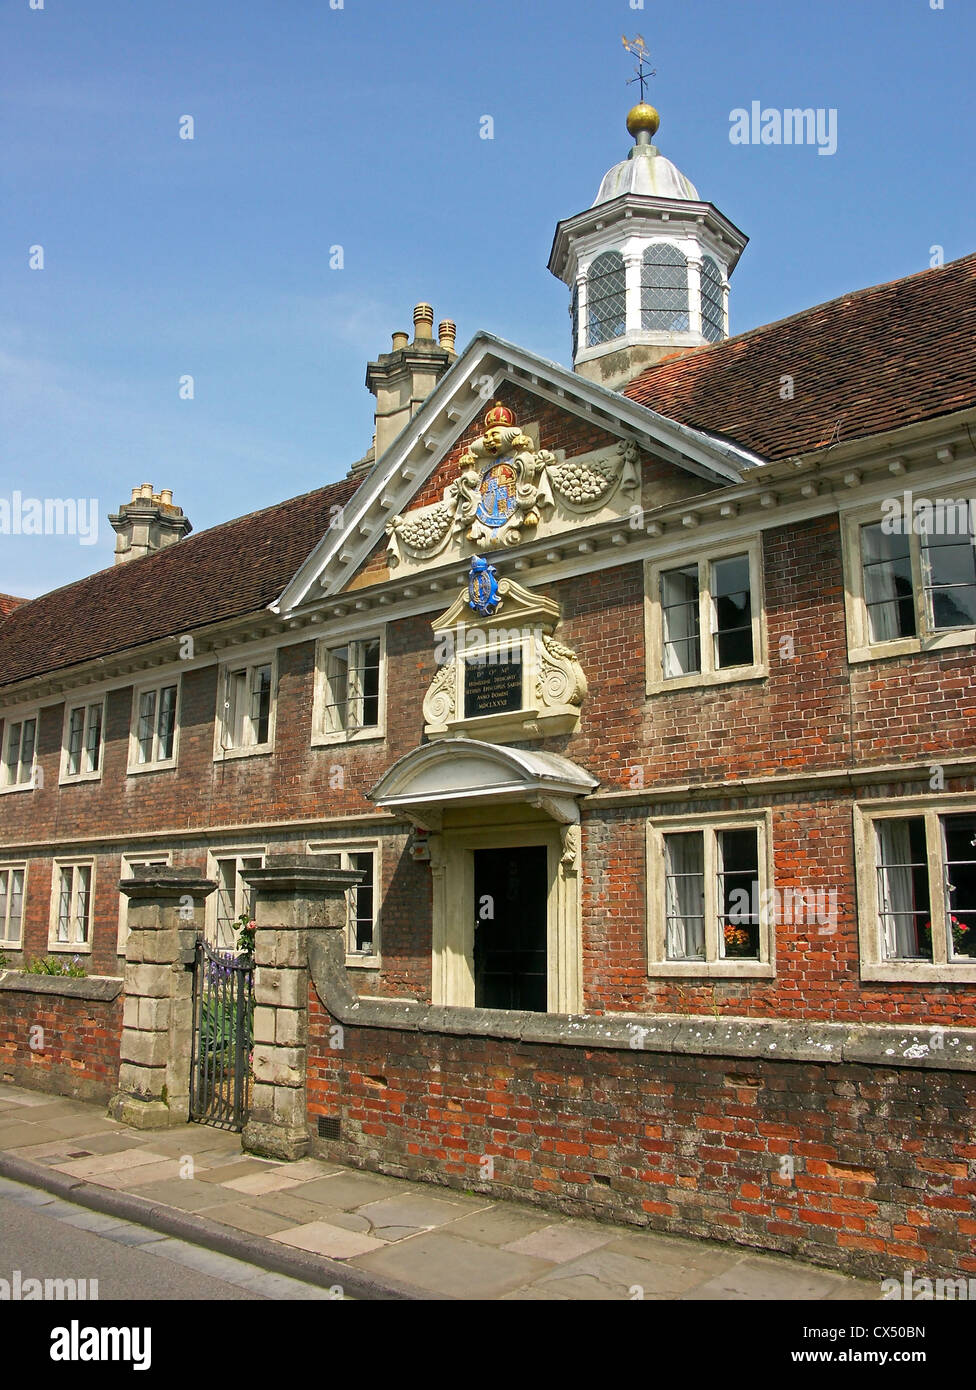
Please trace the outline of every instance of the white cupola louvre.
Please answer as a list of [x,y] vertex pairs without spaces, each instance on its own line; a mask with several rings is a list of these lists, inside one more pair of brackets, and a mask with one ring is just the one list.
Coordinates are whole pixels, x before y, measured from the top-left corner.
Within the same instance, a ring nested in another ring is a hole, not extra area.
[[628,157],[607,171],[591,209],[558,223],[548,269],[572,290],[573,358],[576,371],[613,390],[634,378],[643,368],[665,357],[728,338],[728,281],[748,238],[711,204],[700,201],[696,188],[651,142],[660,120],[654,108],[642,102],[628,113],[627,127],[636,142]]

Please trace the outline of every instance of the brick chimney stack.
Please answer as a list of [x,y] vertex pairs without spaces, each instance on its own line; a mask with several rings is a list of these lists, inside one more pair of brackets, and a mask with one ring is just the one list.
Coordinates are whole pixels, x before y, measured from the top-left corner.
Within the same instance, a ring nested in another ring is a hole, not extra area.
[[434,312],[430,304],[420,303],[413,309],[414,338],[411,344],[405,331],[393,333],[391,350],[367,365],[366,386],[376,397],[374,445],[368,454],[349,471],[351,476],[367,471],[383,454],[416,412],[456,357],[454,342],[456,326],[446,319],[439,326],[438,339],[433,338]]
[[117,540],[114,561],[116,565],[153,553],[177,542],[192,530],[191,524],[180,507],[174,505],[172,490],[164,489],[157,494],[149,482],[132,489],[131,501],[120,506],[118,513],[109,516],[110,523],[117,534]]

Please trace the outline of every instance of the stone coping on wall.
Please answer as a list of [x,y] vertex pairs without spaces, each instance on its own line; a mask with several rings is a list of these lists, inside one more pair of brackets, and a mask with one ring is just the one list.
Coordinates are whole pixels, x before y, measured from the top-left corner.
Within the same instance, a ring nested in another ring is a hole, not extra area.
[[79,977],[35,975],[12,970],[0,971],[0,992],[21,992],[109,1002],[117,998],[122,991],[124,980],[120,977],[88,976]]
[[506,1040],[535,1044],[820,1063],[856,1063],[881,1066],[907,1066],[976,1072],[976,1029],[913,1025],[869,1025],[732,1017],[661,1014],[564,1015],[425,1005],[414,1001],[367,999],[356,995],[349,986],[340,932],[310,932],[309,962],[312,979],[321,1000],[331,1015],[343,1025]]

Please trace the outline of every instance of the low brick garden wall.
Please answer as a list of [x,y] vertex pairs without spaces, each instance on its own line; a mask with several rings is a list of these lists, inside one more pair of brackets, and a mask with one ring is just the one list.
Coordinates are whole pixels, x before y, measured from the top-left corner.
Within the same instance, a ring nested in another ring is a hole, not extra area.
[[[543,1044],[489,1036],[457,1036],[410,1027],[335,1026],[312,987],[307,1097],[314,1152],[353,1166],[548,1205],[563,1212],[643,1225],[678,1235],[720,1239],[781,1252],[868,1276],[887,1276],[910,1266],[927,1275],[976,1274],[976,1139],[976,1073],[918,1066],[881,1066]],[[340,1123],[340,1139],[319,1138],[319,1118]]]
[[122,980],[109,977],[73,978],[25,975],[11,971],[0,974],[0,1080],[59,1095],[107,1102],[117,1089],[123,1007]]

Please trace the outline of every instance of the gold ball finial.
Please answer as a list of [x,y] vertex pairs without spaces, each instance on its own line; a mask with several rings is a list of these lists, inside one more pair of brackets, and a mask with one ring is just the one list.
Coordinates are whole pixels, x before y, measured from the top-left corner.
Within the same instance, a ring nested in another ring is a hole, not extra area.
[[658,131],[660,120],[659,114],[655,108],[648,103],[642,102],[633,107],[627,117],[627,130],[635,140],[640,132],[647,131],[651,137]]

